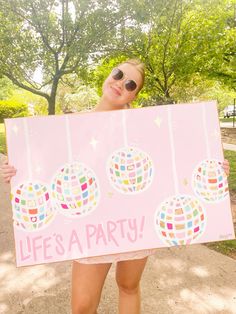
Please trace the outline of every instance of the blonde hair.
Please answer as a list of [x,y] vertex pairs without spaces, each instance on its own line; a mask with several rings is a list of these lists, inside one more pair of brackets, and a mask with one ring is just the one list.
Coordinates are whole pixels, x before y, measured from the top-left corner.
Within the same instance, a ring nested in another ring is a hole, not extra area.
[[143,88],[145,80],[145,64],[138,59],[129,59],[119,64],[120,65],[125,64],[129,64],[135,66],[139,73],[140,73],[142,80],[140,85],[137,90],[136,94],[138,94],[141,89]]

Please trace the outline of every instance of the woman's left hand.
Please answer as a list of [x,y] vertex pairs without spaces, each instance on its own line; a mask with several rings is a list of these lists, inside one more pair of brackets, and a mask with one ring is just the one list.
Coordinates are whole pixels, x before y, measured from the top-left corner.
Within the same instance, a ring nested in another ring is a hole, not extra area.
[[230,172],[230,167],[229,162],[226,158],[222,163],[222,166],[227,176],[229,176]]

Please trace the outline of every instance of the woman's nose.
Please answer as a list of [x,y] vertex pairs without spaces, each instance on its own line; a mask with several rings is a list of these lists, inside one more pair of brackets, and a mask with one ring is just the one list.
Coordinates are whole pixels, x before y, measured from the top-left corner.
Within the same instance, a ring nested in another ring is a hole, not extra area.
[[122,89],[124,88],[124,80],[122,79],[116,82],[116,84],[117,88]]
[[120,80],[116,82],[115,86],[121,90],[123,89],[124,85],[123,86],[123,81]]

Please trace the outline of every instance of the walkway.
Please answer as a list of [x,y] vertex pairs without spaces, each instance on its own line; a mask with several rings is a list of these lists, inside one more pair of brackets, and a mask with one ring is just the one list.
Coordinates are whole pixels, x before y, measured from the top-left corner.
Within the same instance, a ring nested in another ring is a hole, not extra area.
[[229,150],[236,151],[236,145],[233,144],[223,143],[223,148],[227,150]]

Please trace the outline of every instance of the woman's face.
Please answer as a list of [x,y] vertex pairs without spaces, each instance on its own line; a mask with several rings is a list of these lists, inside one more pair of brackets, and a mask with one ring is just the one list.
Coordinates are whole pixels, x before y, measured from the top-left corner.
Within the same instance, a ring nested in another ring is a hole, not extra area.
[[[138,90],[142,83],[142,77],[141,75],[135,66],[127,63],[125,63],[118,66],[118,67],[124,74],[124,75],[121,80],[116,80],[112,77],[111,73],[105,81],[103,85],[102,92],[103,90],[103,97],[110,103],[114,105],[121,106],[122,106],[133,101],[136,97],[137,90]],[[137,85],[136,89],[132,91],[128,91],[125,86],[125,82],[128,80],[134,80]]]

